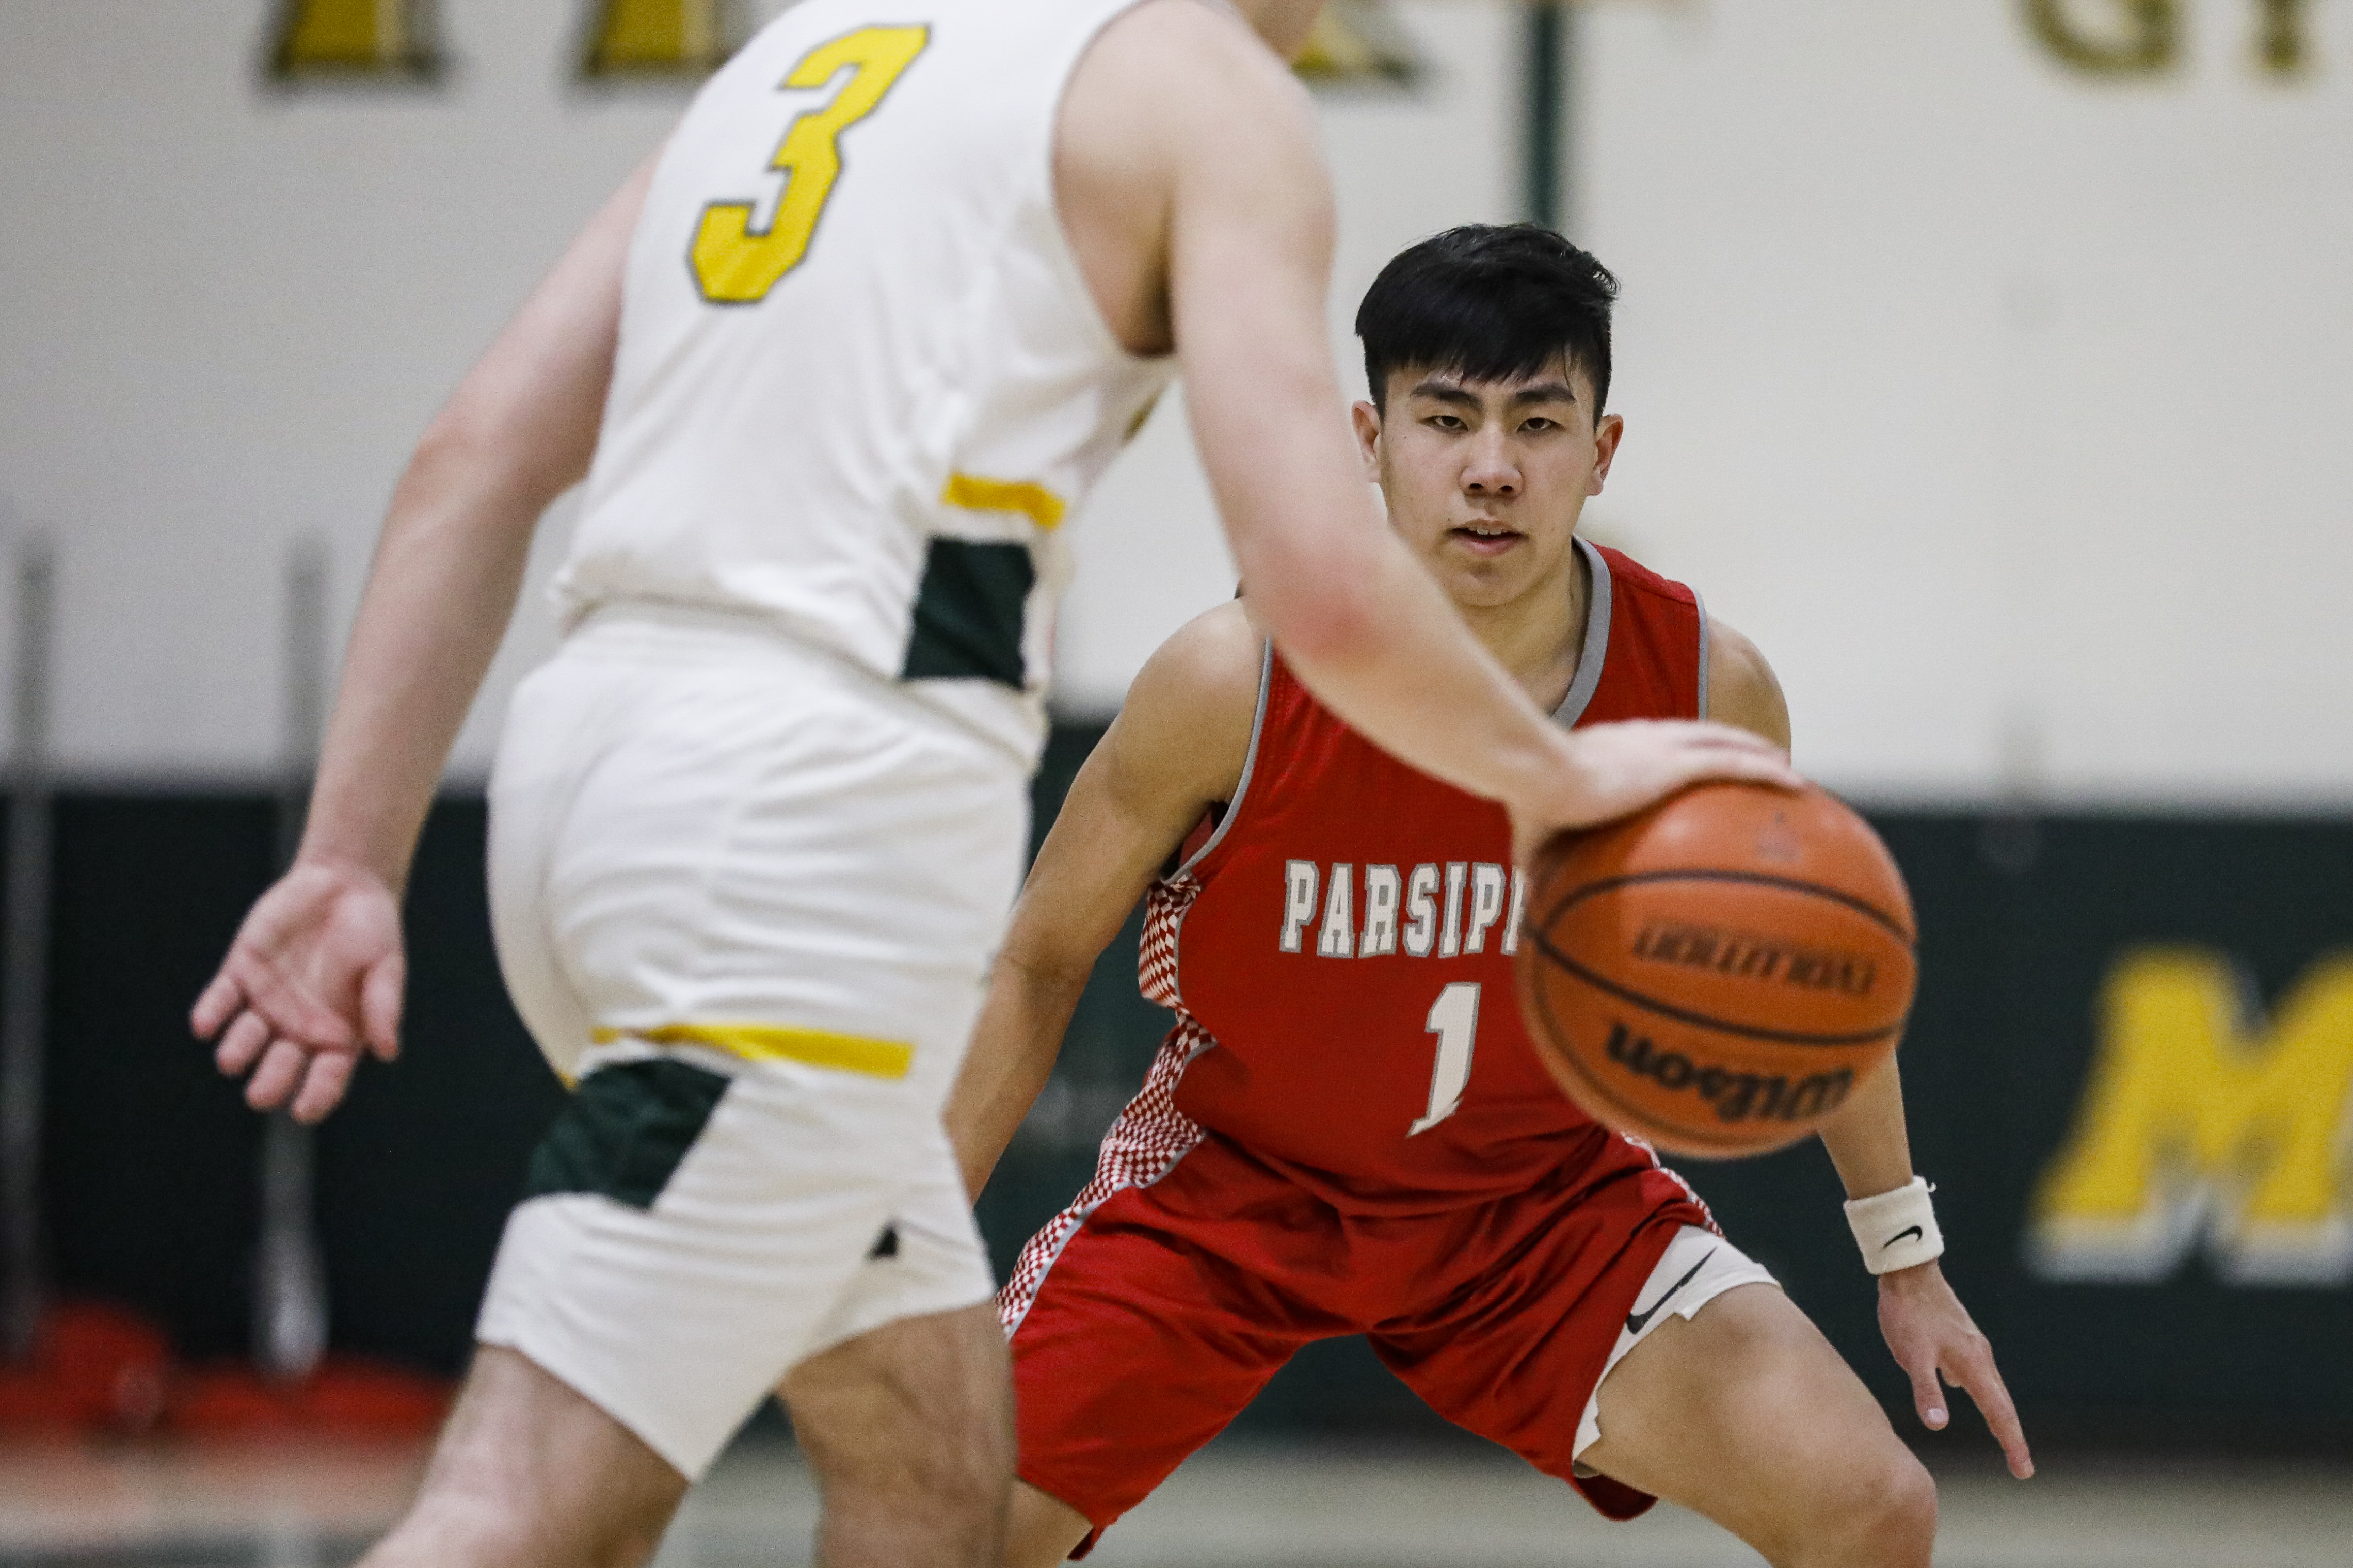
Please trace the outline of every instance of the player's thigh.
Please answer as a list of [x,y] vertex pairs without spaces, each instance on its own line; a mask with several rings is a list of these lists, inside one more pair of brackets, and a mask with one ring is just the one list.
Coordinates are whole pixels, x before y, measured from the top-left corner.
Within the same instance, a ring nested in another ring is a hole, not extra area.
[[844,1488],[920,1504],[925,1500],[999,1509],[1012,1468],[1012,1410],[1003,1336],[991,1304],[983,1300],[952,1310],[899,1319],[809,1357],[786,1374],[779,1388],[802,1446],[828,1490],[828,1507]]
[[913,1506],[970,1506],[979,1497],[992,1512],[1001,1509],[1012,1462],[1012,1399],[1004,1335],[995,1310],[993,1277],[944,1130],[932,1118],[909,1139],[898,1160],[910,1174],[893,1189],[887,1225],[847,1287],[811,1333],[807,1353],[783,1376],[778,1389],[832,1500],[846,1489]]
[[[935,1111],[907,1098],[904,1084],[793,1062],[743,1064],[717,1055],[638,1047],[586,1077],[533,1156],[525,1199],[510,1217],[485,1295],[477,1338],[522,1352],[628,1427],[685,1476],[699,1477],[753,1409],[796,1363],[871,1323],[842,1323],[843,1311],[873,1294],[878,1248],[898,1221],[937,1211],[956,1173]],[[957,1209],[958,1229],[934,1222],[908,1247],[923,1264],[897,1269],[916,1301],[894,1315],[986,1300],[988,1275],[968,1217]]]
[[1809,1320],[1777,1287],[1751,1283],[1728,1289],[1687,1319],[1671,1316],[1611,1369],[1598,1392],[1600,1438],[1581,1451],[1581,1462],[1626,1485],[1668,1499],[1714,1519],[1776,1561],[1922,1562],[1934,1528],[1934,1486],[1858,1378]]
[[817,1349],[785,1375],[779,1389],[819,1480],[825,1502],[818,1559],[834,1568],[1000,1568],[1013,1448],[1012,1414],[1004,1338],[992,1304],[989,1273],[944,1134],[935,1131],[920,1156],[926,1177],[898,1195],[890,1227],[817,1336]]
[[620,1568],[649,1558],[686,1488],[686,1479],[626,1427],[554,1376],[514,1352],[487,1345],[479,1350],[412,1510],[365,1560],[371,1568],[460,1564],[480,1568],[547,1564]]

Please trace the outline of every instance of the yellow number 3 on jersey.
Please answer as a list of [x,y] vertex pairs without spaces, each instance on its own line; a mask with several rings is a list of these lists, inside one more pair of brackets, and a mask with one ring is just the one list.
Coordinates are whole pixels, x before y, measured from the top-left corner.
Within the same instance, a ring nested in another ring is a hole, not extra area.
[[927,26],[867,26],[819,46],[801,59],[781,83],[784,88],[812,89],[824,86],[845,67],[853,68],[849,80],[829,102],[794,120],[769,165],[788,180],[768,229],[758,233],[752,228],[754,203],[716,201],[704,208],[691,252],[691,266],[703,298],[717,304],[760,301],[802,259],[842,166],[839,138],[846,129],[870,113],[929,42]]

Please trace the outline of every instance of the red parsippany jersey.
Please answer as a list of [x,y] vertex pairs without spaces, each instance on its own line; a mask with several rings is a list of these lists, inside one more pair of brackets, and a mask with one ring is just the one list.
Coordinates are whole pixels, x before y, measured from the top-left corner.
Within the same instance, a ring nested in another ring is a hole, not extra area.
[[[1345,1213],[1401,1215],[1453,1208],[1586,1165],[1590,1183],[1655,1171],[1647,1183],[1682,1188],[1640,1142],[1610,1134],[1574,1108],[1547,1077],[1523,1029],[1511,969],[1524,897],[1504,809],[1431,778],[1377,748],[1321,707],[1270,650],[1249,762],[1231,805],[1189,841],[1180,867],[1151,889],[1141,967],[1145,994],[1179,1015],[1143,1091],[1107,1135],[1096,1187],[1150,1183],[1206,1134],[1219,1135]],[[1566,723],[1702,716],[1705,710],[1705,617],[1694,593],[1613,552],[1579,541],[1591,572],[1591,609],[1577,677],[1556,716]]]

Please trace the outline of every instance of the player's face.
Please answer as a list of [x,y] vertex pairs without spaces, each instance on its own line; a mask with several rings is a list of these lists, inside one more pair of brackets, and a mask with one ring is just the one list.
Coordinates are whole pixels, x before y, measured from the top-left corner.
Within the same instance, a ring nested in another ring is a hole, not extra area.
[[1551,584],[1570,569],[1570,542],[1586,498],[1600,491],[1623,426],[1616,415],[1594,421],[1590,378],[1557,361],[1532,376],[1506,382],[1472,382],[1455,373],[1407,369],[1391,373],[1383,415],[1366,402],[1356,405],[1356,426],[1368,473],[1381,484],[1393,526],[1461,605],[1496,607]]

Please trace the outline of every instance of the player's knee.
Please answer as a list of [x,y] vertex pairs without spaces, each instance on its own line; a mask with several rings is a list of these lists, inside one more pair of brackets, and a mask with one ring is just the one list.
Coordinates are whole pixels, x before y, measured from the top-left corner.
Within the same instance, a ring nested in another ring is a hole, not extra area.
[[1839,1500],[1838,1517],[1831,1525],[1831,1551],[1821,1557],[1823,1563],[1873,1568],[1925,1568],[1931,1561],[1937,1521],[1937,1500],[1934,1481],[1921,1463],[1907,1450],[1892,1442],[1856,1475]]

